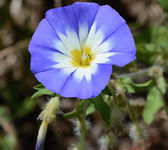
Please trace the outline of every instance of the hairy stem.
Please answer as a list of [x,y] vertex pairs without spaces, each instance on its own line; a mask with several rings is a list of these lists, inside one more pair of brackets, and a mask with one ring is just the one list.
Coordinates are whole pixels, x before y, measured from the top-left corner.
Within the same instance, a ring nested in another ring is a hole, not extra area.
[[143,139],[142,130],[139,124],[138,118],[134,110],[130,104],[128,99],[124,92],[122,90],[116,82],[112,80],[112,81],[109,82],[109,89],[111,89],[112,94],[115,95],[116,98],[116,93],[114,93],[113,89],[112,91],[112,86],[116,87],[117,91],[122,97],[122,98],[125,102],[128,108],[129,115],[131,119],[136,127],[138,134],[139,139]]

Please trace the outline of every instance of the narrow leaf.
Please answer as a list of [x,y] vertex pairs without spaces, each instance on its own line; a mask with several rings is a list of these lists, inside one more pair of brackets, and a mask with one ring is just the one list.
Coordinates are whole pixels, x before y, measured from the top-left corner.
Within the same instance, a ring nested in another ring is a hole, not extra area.
[[89,100],[94,104],[96,111],[100,114],[104,121],[108,124],[110,124],[111,109],[110,108],[107,104],[103,99],[101,95],[98,96],[94,99]]
[[137,83],[139,84],[133,82],[131,78],[129,77],[125,77],[121,78],[117,80],[122,88],[124,89],[122,90],[126,90],[130,93],[133,93],[145,90],[146,89],[147,89],[153,85],[153,81],[152,80],[146,81],[148,82],[140,83],[141,84]]
[[164,94],[165,94],[167,89],[166,85],[166,81],[164,77],[162,76],[161,76],[157,78],[158,82],[157,80],[158,84],[158,85],[163,95]]
[[41,89],[36,92],[32,95],[31,99],[34,99],[40,96],[47,95],[55,96],[56,94],[53,92],[52,92],[45,88],[44,88],[42,89]]
[[45,88],[43,84],[39,84],[35,86],[34,85],[33,89],[38,90],[40,90]]

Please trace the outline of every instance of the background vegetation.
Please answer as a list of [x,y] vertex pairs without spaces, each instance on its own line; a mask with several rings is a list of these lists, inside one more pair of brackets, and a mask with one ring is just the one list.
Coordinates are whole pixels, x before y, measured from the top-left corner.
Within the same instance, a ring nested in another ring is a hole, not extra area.
[[[101,4],[107,4],[114,8],[128,23],[134,36],[137,49],[137,60],[122,68],[114,67],[114,71],[112,77],[113,84],[119,87],[121,92],[119,96],[123,94],[127,96],[130,104],[135,111],[135,115],[138,116],[140,128],[142,128],[143,139],[137,141],[137,137],[132,120],[125,112],[128,111],[120,104],[119,106],[122,111],[120,116],[117,110],[112,109],[114,115],[111,116],[115,124],[111,124],[110,130],[113,134],[114,140],[115,150],[168,150],[168,111],[167,107],[168,101],[168,28],[168,0],[95,0],[94,2]],[[45,11],[51,8],[72,4],[76,0],[0,0],[0,150],[27,150],[34,149],[38,130],[40,122],[36,120],[47,98],[46,96],[30,99],[35,91],[33,88],[38,83],[34,76],[30,71],[30,55],[27,48],[32,35],[41,19],[45,16]],[[50,125],[46,142],[45,149],[50,150],[61,150],[72,149],[77,137],[78,131],[74,129],[75,123],[70,119],[65,119],[60,111],[57,116],[57,122]],[[110,148],[106,142],[106,137],[102,137],[104,130],[103,124],[108,120],[106,111],[100,112],[106,108],[100,101],[102,108],[97,107],[96,109],[99,113],[96,112],[88,116],[90,136],[88,143],[91,150],[96,149],[105,150]],[[61,111],[67,113],[74,109],[75,100],[62,98],[61,103]],[[109,91],[105,89],[104,93],[109,96]],[[70,113],[66,117],[70,118],[74,114]],[[116,117],[121,119],[117,125]],[[98,104],[94,104],[95,107],[100,105],[98,100]],[[91,106],[90,111],[94,110]]]

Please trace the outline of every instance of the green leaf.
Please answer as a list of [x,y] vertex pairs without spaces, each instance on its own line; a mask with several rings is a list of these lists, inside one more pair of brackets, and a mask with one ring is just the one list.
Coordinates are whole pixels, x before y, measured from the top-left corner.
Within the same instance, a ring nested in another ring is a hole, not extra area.
[[[94,112],[95,110],[94,104],[92,104],[89,100],[89,102],[86,112],[86,116],[87,116]],[[71,112],[64,114],[64,117],[71,119],[71,118],[75,118],[76,116],[76,109],[72,110]],[[80,113],[82,113],[83,103],[85,101],[81,101],[79,105],[80,108],[79,109]]]
[[153,120],[154,116],[156,113],[163,105],[162,97],[161,97],[160,93],[156,87],[152,87],[154,88],[151,88],[148,94],[147,98],[147,102],[143,111],[143,119],[144,119],[146,123],[150,124]]
[[156,48],[156,47],[155,43],[148,43],[144,45],[146,51],[147,50],[149,52],[155,52]]
[[160,4],[162,7],[164,11],[168,11],[168,0],[159,0]]
[[40,96],[47,95],[56,96],[56,93],[53,92],[45,88],[44,85],[40,84],[38,85],[37,85],[34,87],[32,87],[36,90],[38,90],[32,95],[31,99],[34,99]]
[[56,96],[57,95],[53,92],[52,92],[45,88],[41,88],[43,89],[40,89],[32,95],[31,99],[34,99],[41,96],[46,95]]
[[164,77],[162,76],[161,76],[157,78],[158,81],[157,82],[160,89],[163,94],[165,94],[167,89],[166,85],[166,81]]
[[91,114],[96,111],[94,104],[90,103],[88,107],[86,112],[86,116],[90,115]]
[[[69,118],[75,118],[76,116],[76,108],[74,108],[71,112],[64,114],[64,117]],[[80,101],[79,106],[79,112],[82,113],[83,103],[85,101]]]
[[149,64],[151,63],[151,57],[150,59],[151,55],[152,57],[151,52],[147,51],[145,47],[145,44],[143,43],[138,43],[136,44],[137,50],[137,55],[136,53],[137,59]]
[[143,88],[150,86],[152,84],[152,80],[149,80],[149,81],[142,83],[139,84],[133,83],[134,86],[138,88],[138,87]]
[[118,81],[120,85],[123,89],[125,92],[126,90],[130,93],[133,93],[141,91],[147,89],[153,85],[153,81],[151,80],[148,81],[143,83],[138,84],[133,82],[131,78],[129,77],[123,77],[117,80],[117,83]]
[[65,118],[69,118],[70,119],[76,117],[76,110],[75,109],[70,112],[66,113],[63,115]]
[[110,108],[107,104],[103,99],[101,95],[97,96],[96,98],[92,99],[89,100],[94,104],[96,111],[100,114],[104,121],[108,124],[110,124],[111,109]]
[[117,80],[122,88],[123,88],[124,91],[129,91],[127,92],[132,93],[136,92],[134,88],[132,79],[129,77],[123,77]]
[[111,93],[107,86],[106,86],[104,90],[101,92],[107,95],[111,95]]
[[35,86],[34,85],[33,89],[38,90],[40,90],[45,88],[43,84],[39,84]]

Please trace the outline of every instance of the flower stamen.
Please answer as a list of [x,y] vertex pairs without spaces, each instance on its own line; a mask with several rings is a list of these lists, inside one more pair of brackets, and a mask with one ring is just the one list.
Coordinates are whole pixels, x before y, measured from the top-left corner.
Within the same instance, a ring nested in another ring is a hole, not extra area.
[[90,48],[86,46],[82,49],[80,50],[74,50],[70,53],[72,53],[72,59],[73,57],[72,62],[72,63],[74,67],[82,67],[86,68],[84,67],[89,67],[91,63],[95,58],[95,55],[91,52],[91,48]]

